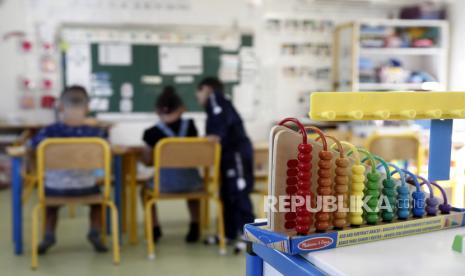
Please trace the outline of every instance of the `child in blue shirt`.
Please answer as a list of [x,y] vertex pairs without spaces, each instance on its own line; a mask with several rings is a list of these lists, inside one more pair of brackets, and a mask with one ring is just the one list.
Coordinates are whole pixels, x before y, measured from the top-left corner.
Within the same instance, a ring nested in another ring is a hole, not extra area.
[[[173,87],[167,85],[157,100],[155,105],[156,111],[160,121],[154,126],[146,130],[143,135],[143,139],[147,146],[145,161],[146,165],[153,165],[153,150],[156,144],[162,139],[168,137],[197,137],[198,133],[194,123],[191,119],[183,119],[182,115],[186,109],[181,99],[176,93]],[[180,169],[178,168],[162,168],[160,171],[160,193],[186,193],[200,191],[202,188],[202,181],[197,168]],[[198,200],[188,200],[187,202],[191,220],[188,233],[185,238],[186,242],[191,243],[198,241],[199,237],[199,209],[200,205]],[[157,219],[156,208],[153,209],[153,220],[154,224],[153,233],[154,241],[157,241],[162,235],[161,228]],[[149,188],[153,190],[153,182],[151,182]]]
[[[88,105],[89,99],[86,91],[83,87],[77,86],[72,86],[65,89],[60,98],[59,109],[61,117],[59,121],[40,130],[38,134],[30,140],[30,146],[34,149],[44,140],[48,138],[81,137],[106,137],[105,130],[87,125],[85,123],[88,110]],[[100,192],[99,188],[96,184],[96,172],[92,170],[47,170],[45,173],[44,189],[47,197],[57,196],[62,197],[85,196],[99,194]],[[101,222],[101,205],[90,205],[90,228],[87,238],[93,246],[96,252],[105,252],[109,249],[101,242],[100,236]],[[51,206],[46,206],[46,230],[44,240],[40,243],[38,248],[39,254],[45,254],[49,248],[56,243],[55,231],[58,219],[58,215],[59,207]]]

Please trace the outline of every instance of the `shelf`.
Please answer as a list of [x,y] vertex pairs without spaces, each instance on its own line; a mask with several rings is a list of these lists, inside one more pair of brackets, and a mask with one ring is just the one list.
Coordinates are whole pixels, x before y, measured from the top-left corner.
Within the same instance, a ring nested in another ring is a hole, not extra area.
[[423,83],[359,83],[359,90],[364,91],[437,91],[442,90],[444,86],[437,82],[427,82]]
[[414,55],[416,56],[421,55],[441,55],[445,53],[445,50],[442,48],[364,48],[362,47],[358,50],[360,51],[360,55]]
[[320,92],[311,94],[309,117],[314,120],[331,121],[372,120],[405,120],[428,119],[448,119],[465,118],[465,92]]

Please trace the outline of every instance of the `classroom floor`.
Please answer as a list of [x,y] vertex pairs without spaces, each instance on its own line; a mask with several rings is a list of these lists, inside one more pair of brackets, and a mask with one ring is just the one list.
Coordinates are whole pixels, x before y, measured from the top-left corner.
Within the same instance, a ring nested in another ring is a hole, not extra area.
[[63,208],[60,214],[57,236],[57,244],[44,256],[39,256],[39,267],[37,271],[30,270],[30,211],[35,199],[31,199],[26,206],[24,216],[24,232],[25,252],[24,256],[14,256],[11,239],[10,198],[10,190],[1,190],[0,195],[0,274],[6,276],[13,275],[17,276],[24,275],[64,275],[68,276],[97,275],[132,275],[136,276],[153,275],[245,275],[245,257],[241,255],[237,256],[233,255],[230,247],[227,256],[219,256],[217,246],[206,246],[201,243],[190,245],[185,244],[184,239],[188,227],[187,212],[184,202],[178,201],[164,202],[160,204],[160,209],[163,237],[157,245],[157,260],[149,261],[146,257],[143,235],[143,220],[139,217],[139,244],[134,246],[128,244],[126,238],[121,252],[122,260],[120,266],[113,266],[110,253],[104,254],[95,254],[85,238],[88,226],[87,213],[87,207],[78,207],[76,218],[70,218],[67,209]]

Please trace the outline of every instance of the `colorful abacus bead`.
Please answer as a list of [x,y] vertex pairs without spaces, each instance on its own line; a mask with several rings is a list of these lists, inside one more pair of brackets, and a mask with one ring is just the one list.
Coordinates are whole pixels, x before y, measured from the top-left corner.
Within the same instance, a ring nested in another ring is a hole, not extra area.
[[[332,195],[332,182],[331,178],[332,156],[332,152],[323,150],[319,152],[319,157],[320,159],[318,163],[318,173],[319,179],[318,177],[317,195],[323,197]],[[321,232],[328,231],[330,224],[330,214],[326,212],[321,211],[316,214],[315,219],[315,227],[317,231]]]
[[394,215],[396,207],[396,198],[395,183],[391,178],[387,178],[383,180],[383,188],[382,192],[384,196],[385,196],[387,200],[386,205],[388,202],[389,206],[384,206],[387,208],[383,208],[381,214],[382,220],[385,222],[390,222],[394,219]]
[[449,214],[452,208],[451,205],[444,203],[445,204],[440,204],[439,207],[440,212],[441,210],[441,214]]
[[297,234],[301,235],[305,235],[309,232],[311,223],[313,223],[311,214],[307,208],[307,202],[312,196],[310,189],[311,189],[311,163],[312,157],[311,153],[312,149],[312,144],[300,144],[298,147],[298,169],[297,180],[298,178],[297,187],[297,195],[302,196],[304,200],[304,205],[297,209],[296,218],[296,230]]
[[378,189],[378,182],[381,176],[377,173],[369,172],[367,175],[367,181],[365,193],[365,197],[370,199],[367,201],[367,205],[370,209],[371,210],[367,211],[365,218],[367,222],[367,224],[375,224],[377,223],[379,219],[378,212],[378,204],[380,193]]
[[[344,210],[339,210],[339,206],[346,208],[348,207],[349,173],[348,169],[349,165],[349,160],[346,158],[337,158],[335,164],[336,162],[336,166],[335,173],[336,174],[334,182],[335,182],[334,190],[337,200],[338,210],[333,215],[333,225],[335,229],[341,229],[345,227],[347,223],[347,212]],[[342,201],[342,205],[340,202],[338,201]]]
[[359,226],[363,224],[363,211],[362,207],[363,203],[363,195],[364,185],[365,175],[364,177],[365,167],[362,165],[353,165],[352,168],[352,183],[350,195],[350,211],[349,218],[351,226]]
[[425,210],[428,216],[435,216],[437,215],[437,211],[439,202],[437,198],[435,197],[430,197],[426,199],[426,205]]
[[414,217],[420,218],[424,215],[425,211],[425,196],[423,192],[421,191],[416,191],[412,193],[413,203],[412,209],[412,213]]
[[398,219],[402,219],[403,220],[408,219],[410,213],[409,208],[410,204],[409,203],[409,188],[405,185],[400,185],[397,189],[397,199],[398,203],[397,214]]
[[[291,200],[292,197],[296,195],[298,189],[297,188],[298,178],[297,180],[298,168],[297,170],[298,165],[298,161],[294,159],[295,160],[289,160],[287,163],[287,168],[288,166],[287,172],[286,189],[286,193],[289,197],[289,202],[291,203],[296,201]],[[291,211],[285,214],[285,227],[288,231],[289,230],[295,229],[296,225],[296,213]],[[290,206],[290,207],[292,211],[292,206]]]

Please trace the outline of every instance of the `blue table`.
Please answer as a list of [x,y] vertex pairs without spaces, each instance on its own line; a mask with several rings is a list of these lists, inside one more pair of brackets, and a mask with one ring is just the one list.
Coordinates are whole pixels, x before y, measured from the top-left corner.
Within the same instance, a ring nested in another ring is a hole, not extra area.
[[[11,158],[12,163],[11,166],[12,188],[12,233],[14,245],[14,253],[20,256],[23,252],[23,221],[22,190],[23,188],[21,171],[23,162],[23,158],[19,156],[15,156]],[[121,218],[122,190],[122,155],[114,155],[113,160],[113,171],[115,176],[114,183],[114,202],[118,210],[120,243],[121,241],[121,228],[122,222]],[[110,230],[110,223],[108,228]]]

